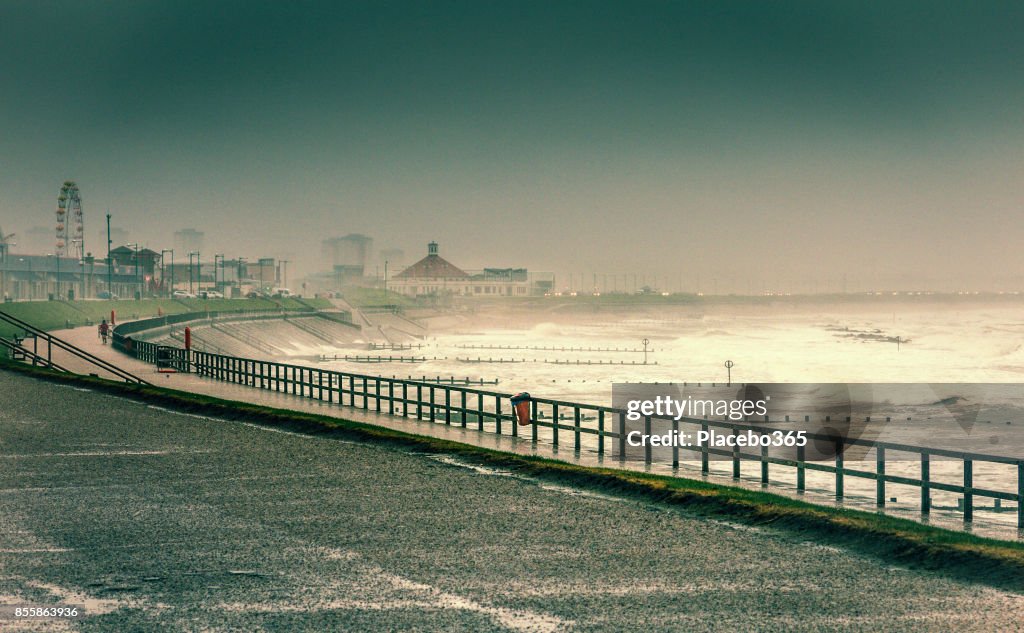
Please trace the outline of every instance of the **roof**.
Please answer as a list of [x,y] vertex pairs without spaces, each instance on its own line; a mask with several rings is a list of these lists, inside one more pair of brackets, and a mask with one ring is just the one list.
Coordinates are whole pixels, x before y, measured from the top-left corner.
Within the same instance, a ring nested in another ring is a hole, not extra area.
[[406,279],[414,278],[435,279],[469,278],[468,274],[436,254],[428,254],[427,256],[407,268],[395,276],[395,278]]

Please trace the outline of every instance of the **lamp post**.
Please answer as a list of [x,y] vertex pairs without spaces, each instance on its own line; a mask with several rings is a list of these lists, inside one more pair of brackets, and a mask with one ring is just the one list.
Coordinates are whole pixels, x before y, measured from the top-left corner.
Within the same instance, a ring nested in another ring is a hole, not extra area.
[[193,265],[192,263],[194,255],[198,258],[199,253],[195,251],[191,251],[188,253],[189,261],[189,293],[193,295]]
[[107,282],[108,280],[107,292],[111,299],[113,298],[112,281],[112,270],[111,247],[112,243],[111,236],[111,228],[110,224],[111,216],[108,209],[106,216],[107,240],[107,255],[106,259],[107,273]]
[[91,252],[86,254],[84,261],[89,265],[89,272],[85,282],[86,284],[83,294],[83,298],[87,295],[95,296],[95,277],[94,273],[95,259]]
[[289,260],[280,260],[280,264],[282,265],[282,281],[281,285],[285,288],[289,288],[287,281],[287,265],[292,262]]
[[[84,240],[80,238],[76,238],[69,241],[73,245],[77,244],[82,245],[84,244]],[[79,259],[80,263],[82,266],[82,273],[83,287],[82,294],[84,294],[84,259]],[[81,294],[78,298],[81,299]],[[84,251],[83,256],[84,258]]]
[[[224,282],[224,254],[214,254],[214,283],[215,289],[220,290]],[[221,273],[218,282],[218,260],[220,264]]]
[[239,294],[241,294],[242,282],[246,277],[248,272],[246,264],[247,264],[245,257],[238,257],[237,278],[238,278]]
[[165,253],[171,253],[171,263],[170,267],[171,273],[171,282],[166,291],[169,298],[173,293],[174,275],[174,263],[173,259],[174,253],[173,249],[161,249],[161,283],[163,285],[166,280],[164,256]]

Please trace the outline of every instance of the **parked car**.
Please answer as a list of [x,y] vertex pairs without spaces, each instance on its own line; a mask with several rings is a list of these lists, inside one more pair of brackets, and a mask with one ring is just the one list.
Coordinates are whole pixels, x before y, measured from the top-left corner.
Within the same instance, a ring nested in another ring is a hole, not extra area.
[[108,291],[101,291],[96,294],[98,299],[117,300],[119,296]]
[[176,299],[194,299],[198,297],[194,294],[186,291],[180,290],[176,290],[172,293],[172,297]]
[[275,297],[283,298],[292,296],[290,289],[286,288],[275,288],[272,292],[272,296]]
[[221,299],[225,297],[221,292],[213,290],[208,290],[199,292],[199,297],[205,299]]

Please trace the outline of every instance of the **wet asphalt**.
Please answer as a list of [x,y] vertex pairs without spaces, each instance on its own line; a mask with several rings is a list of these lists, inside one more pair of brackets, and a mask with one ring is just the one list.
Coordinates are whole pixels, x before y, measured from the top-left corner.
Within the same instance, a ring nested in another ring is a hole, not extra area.
[[1024,597],[926,572],[910,570],[794,534],[691,517],[681,510],[571,489],[473,467],[445,457],[414,454],[387,447],[288,433],[253,425],[176,413],[107,395],[0,372],[0,605],[81,605],[87,614],[74,620],[0,620],[0,630],[151,631],[739,631],[758,630],[831,631],[1024,630]]

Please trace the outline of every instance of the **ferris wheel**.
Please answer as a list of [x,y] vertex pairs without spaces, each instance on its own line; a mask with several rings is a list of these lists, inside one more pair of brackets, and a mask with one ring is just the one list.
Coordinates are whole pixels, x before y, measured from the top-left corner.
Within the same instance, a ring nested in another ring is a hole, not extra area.
[[65,181],[60,190],[56,212],[57,219],[56,226],[56,252],[57,256],[76,255],[80,258],[84,256],[84,220],[81,196],[77,184],[72,181]]

